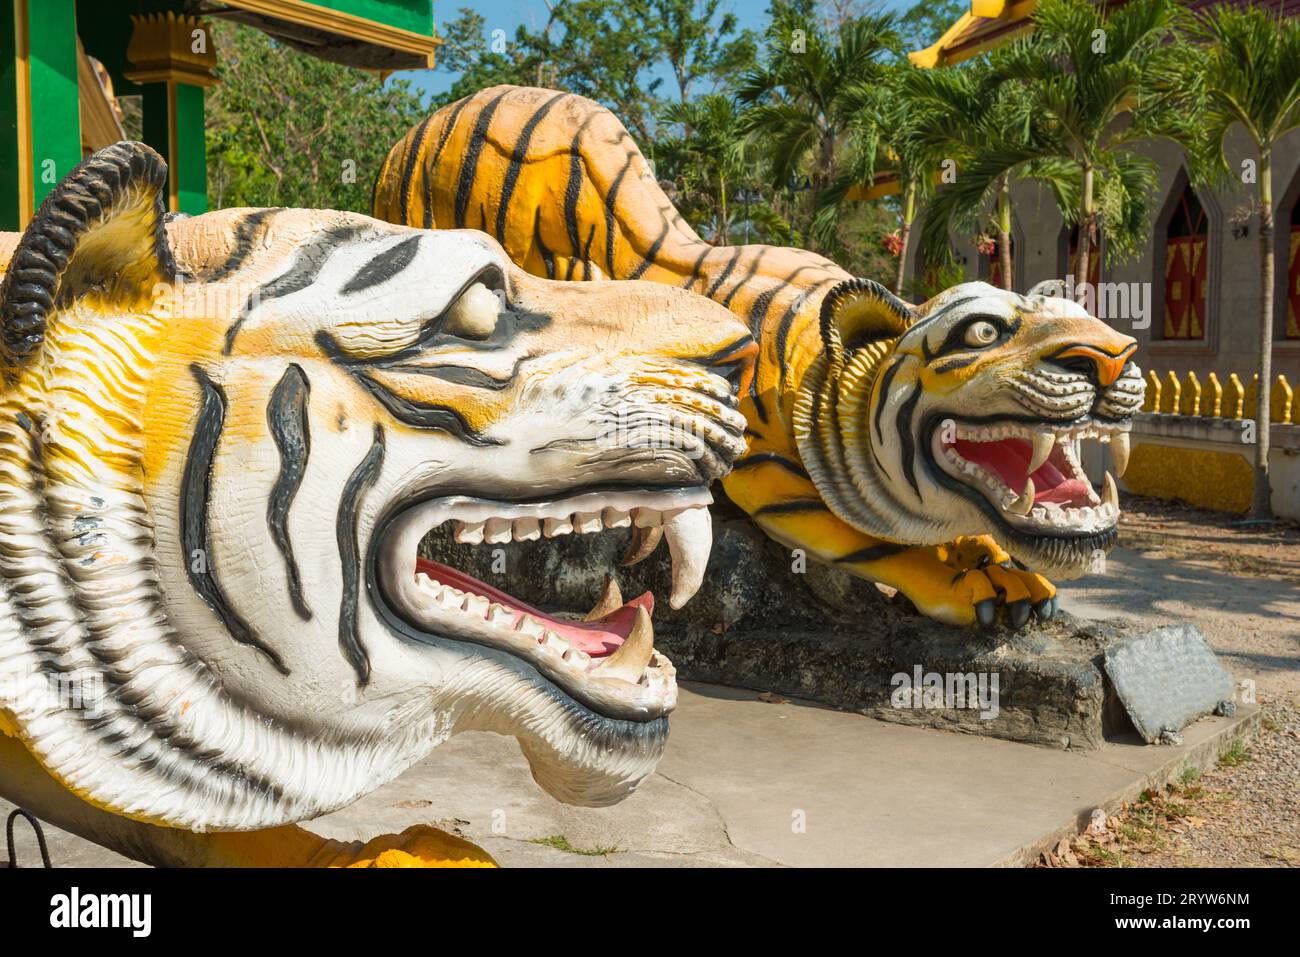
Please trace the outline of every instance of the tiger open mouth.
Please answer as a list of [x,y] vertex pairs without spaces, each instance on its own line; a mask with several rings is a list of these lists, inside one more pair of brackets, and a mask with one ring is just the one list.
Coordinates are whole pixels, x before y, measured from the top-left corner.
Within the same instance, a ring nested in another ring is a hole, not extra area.
[[379,585],[385,603],[420,638],[466,640],[501,650],[528,663],[562,691],[605,717],[644,721],[663,716],[676,706],[675,670],[667,657],[654,648],[653,613],[656,600],[651,592],[624,602],[612,578],[590,612],[545,612],[455,567],[416,556],[424,535],[450,521],[456,542],[483,546],[575,534],[597,534],[613,529],[634,529],[629,557],[639,560],[649,555],[662,539],[667,541],[672,562],[672,607],[682,607],[699,589],[712,544],[709,490],[701,487],[668,490],[588,492],[560,499],[531,502],[498,502],[466,497],[442,497],[406,507],[382,531],[377,564]]
[[940,423],[933,433],[931,455],[945,474],[959,483],[963,491],[977,493],[1005,525],[1023,533],[1066,537],[1091,536],[1114,528],[1119,516],[1118,490],[1111,472],[1106,472],[1100,489],[1093,488],[1078,459],[1078,443],[1090,439],[1110,444],[1117,473],[1122,475],[1128,459],[1130,423],[1087,420],[1066,424],[1014,421]]

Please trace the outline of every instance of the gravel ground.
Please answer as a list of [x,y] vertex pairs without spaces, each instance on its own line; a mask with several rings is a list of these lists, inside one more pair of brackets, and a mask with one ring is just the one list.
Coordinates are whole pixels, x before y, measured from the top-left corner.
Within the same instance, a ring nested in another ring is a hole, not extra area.
[[[1179,616],[1195,621],[1236,679],[1253,679],[1263,716],[1259,732],[1227,753],[1216,768],[1157,792],[1147,792],[1141,799],[1043,857],[1038,866],[1131,866],[1154,867],[1237,866],[1300,867],[1300,524],[1285,522],[1263,525],[1242,522],[1240,517],[1129,496],[1122,503],[1122,537],[1108,576],[1067,587],[1081,599],[1153,623]],[[1138,600],[1121,585],[1127,569],[1144,569],[1143,582],[1156,584]],[[1149,574],[1154,569],[1166,569],[1165,575]]]

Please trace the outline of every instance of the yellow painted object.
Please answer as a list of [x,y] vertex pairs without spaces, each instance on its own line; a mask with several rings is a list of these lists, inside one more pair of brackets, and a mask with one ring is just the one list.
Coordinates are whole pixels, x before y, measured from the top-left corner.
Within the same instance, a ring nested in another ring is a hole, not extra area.
[[1146,388],[1143,407],[1143,411],[1157,413],[1161,412],[1161,401],[1162,385],[1159,375],[1153,370],[1148,370],[1146,378]]
[[1196,416],[1201,414],[1202,389],[1198,378],[1194,372],[1189,372],[1186,380],[1185,387],[1182,391],[1182,398],[1179,411],[1184,415]]
[[1163,413],[1178,414],[1181,410],[1181,381],[1171,370],[1166,377],[1164,383],[1159,411]]
[[1206,508],[1231,512],[1244,512],[1251,506],[1254,471],[1249,461],[1240,454],[1174,447],[1140,440],[1134,446],[1124,480],[1129,490],[1137,494],[1173,501],[1180,501]]
[[[745,319],[759,340],[758,359],[741,383],[741,409],[747,420],[748,451],[723,482],[727,494],[773,538],[820,560],[901,589],[922,611],[946,621],[972,623],[979,603],[994,600],[1044,602],[1055,590],[1041,575],[998,566],[1009,555],[986,535],[967,545],[901,547],[907,534],[871,536],[841,517],[847,509],[823,498],[828,487],[853,497],[849,475],[833,472],[823,478],[800,451],[799,430],[819,430],[836,403],[849,404],[827,387],[822,401],[808,384],[820,376],[859,377],[871,398],[894,354],[862,343],[899,339],[906,328],[883,297],[860,296],[843,310],[844,338],[861,353],[857,365],[827,349],[818,323],[824,299],[852,276],[823,256],[801,249],[760,246],[715,247],[704,242],[675,210],[621,122],[592,101],[548,90],[496,86],[441,109],[414,129],[392,149],[376,183],[372,212],[382,220],[426,227],[483,229],[497,239],[515,262],[536,275],[563,280],[639,279],[669,284],[711,297]],[[1070,318],[1056,317],[1052,327],[1061,335],[1110,337],[1076,354],[1123,360],[1129,340],[1101,327],[1075,328]],[[951,393],[992,370],[979,363],[921,375],[919,390],[930,396]],[[1031,361],[1023,343],[997,353],[1009,362]],[[909,321],[922,322],[942,296],[914,310]],[[828,457],[855,453],[846,447],[826,447]],[[900,376],[892,385],[901,393],[910,380]],[[844,418],[845,435],[858,426]]]
[[[1250,507],[1253,491],[1253,470],[1248,449],[1221,451],[1168,446],[1139,436],[1136,440],[1125,480],[1126,487],[1135,493],[1184,502],[1208,508],[1235,512],[1244,511]],[[1170,369],[1163,374],[1154,369],[1147,372],[1147,393],[1143,411],[1234,420],[1253,420],[1258,387],[1258,374],[1253,374],[1248,386],[1236,372],[1226,374],[1226,388],[1217,372],[1209,372],[1203,385],[1195,371],[1182,374]],[[1295,392],[1285,375],[1277,375],[1270,388],[1271,425],[1296,425]]]
[[1207,378],[1207,384],[1208,392],[1203,414],[1213,417],[1221,417],[1223,405],[1223,388],[1216,373],[1212,371]]
[[1222,415],[1227,418],[1238,419],[1243,418],[1245,407],[1245,392],[1240,379],[1235,372],[1229,375],[1227,391],[1227,404]]
[[1272,389],[1270,398],[1271,404],[1270,414],[1273,422],[1281,424],[1290,424],[1294,422],[1293,416],[1295,412],[1294,393],[1285,375],[1279,375],[1276,380]]

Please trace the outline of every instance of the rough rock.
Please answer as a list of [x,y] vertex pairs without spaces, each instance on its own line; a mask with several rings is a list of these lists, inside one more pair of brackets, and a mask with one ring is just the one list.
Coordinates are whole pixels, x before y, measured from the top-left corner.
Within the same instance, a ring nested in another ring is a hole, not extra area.
[[[1001,628],[983,632],[947,626],[918,615],[903,599],[886,597],[876,586],[835,569],[798,559],[762,533],[722,496],[714,507],[714,546],[702,589],[680,612],[668,607],[670,563],[665,545],[637,567],[621,568],[617,564],[631,532],[563,536],[557,539],[471,547],[454,543],[445,527],[424,540],[423,554],[450,563],[541,609],[586,613],[599,595],[609,570],[614,568],[625,599],[653,590],[656,645],[671,657],[680,677],[805,698],[886,720],[1011,739],[1059,748],[1095,748],[1108,736],[1131,733],[1132,726],[1101,666],[1106,648],[1139,630],[1108,622],[1086,622],[1062,613],[1046,624],[1031,623],[1018,634]],[[918,666],[923,674],[997,676],[997,716],[985,719],[981,707],[897,707],[897,676],[913,677]]]

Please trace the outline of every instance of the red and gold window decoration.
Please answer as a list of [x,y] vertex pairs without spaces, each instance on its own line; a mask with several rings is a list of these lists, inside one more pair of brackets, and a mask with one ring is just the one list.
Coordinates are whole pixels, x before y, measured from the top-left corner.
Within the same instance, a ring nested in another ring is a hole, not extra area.
[[1208,249],[1208,225],[1204,210],[1190,185],[1185,188],[1166,230],[1166,246],[1163,335],[1166,340],[1199,340],[1205,338]]

